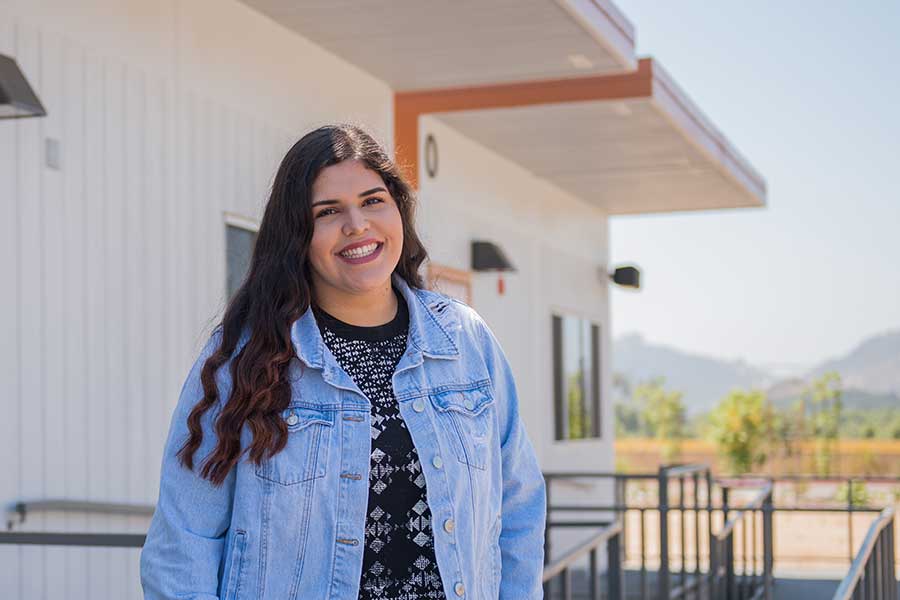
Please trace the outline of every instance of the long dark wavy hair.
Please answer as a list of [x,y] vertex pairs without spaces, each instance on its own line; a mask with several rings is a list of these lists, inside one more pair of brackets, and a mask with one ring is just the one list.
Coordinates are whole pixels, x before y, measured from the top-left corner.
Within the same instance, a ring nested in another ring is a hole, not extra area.
[[[312,185],[322,169],[346,160],[358,159],[379,175],[398,206],[403,226],[403,246],[395,272],[412,287],[424,287],[418,269],[428,255],[414,229],[415,196],[412,189],[382,146],[357,125],[340,124],[320,127],[303,136],[287,153],[277,171],[256,240],[247,276],[228,304],[223,317],[216,329],[221,331],[220,344],[204,363],[200,376],[205,396],[194,407],[187,420],[190,435],[177,454],[185,468],[193,469],[193,456],[203,439],[200,417],[219,400],[215,377],[217,370],[231,358],[230,369],[233,389],[213,425],[219,442],[202,465],[201,476],[220,486],[245,451],[256,465],[281,451],[287,443],[287,428],[280,415],[290,404],[291,389],[288,373],[289,364],[296,356],[290,333],[291,325],[310,307],[312,282],[308,256],[314,225],[311,204]],[[241,450],[240,435],[244,423],[248,423],[253,439],[248,448]],[[236,347],[244,331],[249,331],[248,341],[232,359]]]

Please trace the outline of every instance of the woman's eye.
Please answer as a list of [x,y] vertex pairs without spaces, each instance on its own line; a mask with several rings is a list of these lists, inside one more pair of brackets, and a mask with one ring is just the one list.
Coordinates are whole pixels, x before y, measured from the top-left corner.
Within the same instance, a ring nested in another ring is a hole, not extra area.
[[316,214],[316,218],[317,218],[331,214],[333,213],[329,212],[330,211],[335,211],[335,209],[333,208],[327,208],[322,210]]
[[380,203],[384,202],[384,200],[378,197],[370,197],[365,200],[363,204],[366,205],[368,204],[370,200],[374,201],[374,203]]

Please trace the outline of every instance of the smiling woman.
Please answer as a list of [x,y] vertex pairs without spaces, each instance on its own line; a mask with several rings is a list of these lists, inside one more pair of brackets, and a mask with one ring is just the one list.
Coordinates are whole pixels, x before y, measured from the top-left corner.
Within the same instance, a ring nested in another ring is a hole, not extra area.
[[306,135],[289,150],[276,174],[247,273],[184,384],[164,451],[159,499],[140,559],[145,598],[357,598],[366,600],[472,598],[489,600],[541,598],[545,504],[544,481],[520,418],[515,384],[507,361],[491,330],[469,306],[425,288],[418,270],[427,256],[414,228],[415,196],[383,148],[358,126],[325,126]]
[[396,312],[396,302],[390,286],[390,276],[399,259],[403,245],[403,220],[396,202],[385,186],[379,174],[367,168],[362,161],[354,158],[322,169],[312,188],[312,206],[315,223],[309,256],[313,282],[314,301],[325,310],[348,323],[356,325],[376,325],[389,321]]

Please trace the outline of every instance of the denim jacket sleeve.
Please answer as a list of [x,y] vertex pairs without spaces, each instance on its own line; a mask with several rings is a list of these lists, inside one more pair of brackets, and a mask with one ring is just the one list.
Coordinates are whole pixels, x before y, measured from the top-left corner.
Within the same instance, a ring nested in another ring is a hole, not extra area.
[[500,600],[535,600],[543,597],[542,587],[544,528],[546,513],[545,483],[534,451],[519,414],[517,391],[510,366],[498,342],[483,320],[481,324],[486,352],[486,360],[493,384],[499,418],[503,484],[500,544],[501,554],[501,571]]
[[203,461],[213,450],[217,441],[212,425],[221,403],[230,395],[230,386],[222,375],[227,372],[228,362],[221,367],[216,377],[219,384],[219,402],[204,414],[201,421],[203,432],[202,444],[195,453],[193,470],[186,469],[175,455],[188,436],[187,418],[194,406],[203,396],[200,374],[205,360],[218,346],[219,336],[214,333],[194,364],[183,386],[171,423],[163,454],[158,501],[140,557],[140,574],[145,600],[217,600],[219,567],[224,547],[225,536],[230,523],[236,470],[231,471],[222,485],[216,486],[199,475]]

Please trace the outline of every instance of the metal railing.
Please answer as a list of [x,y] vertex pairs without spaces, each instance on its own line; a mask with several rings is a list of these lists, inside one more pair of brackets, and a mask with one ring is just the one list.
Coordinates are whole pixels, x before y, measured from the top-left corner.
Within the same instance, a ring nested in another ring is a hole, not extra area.
[[12,531],[17,519],[19,524],[24,523],[29,514],[45,512],[74,512],[96,514],[152,517],[155,506],[142,504],[101,502],[82,500],[58,499],[42,499],[40,500],[16,501],[6,507],[6,523],[7,531],[0,531],[0,544],[99,547],[116,547],[139,548],[143,546],[146,536],[142,534],[37,532],[21,531]]
[[[710,468],[704,465],[661,466],[658,475],[660,550],[660,567],[658,577],[658,598],[672,600],[688,599],[690,596],[699,597],[704,581],[702,565],[702,540],[700,530],[702,518],[705,514],[707,525],[707,531],[712,532],[713,508],[713,482]],[[670,518],[672,513],[678,514],[680,569],[678,573],[678,584],[673,586],[670,555]],[[694,569],[688,569],[688,557],[687,542],[692,535],[694,546]],[[670,499],[673,490],[669,488],[674,481],[678,497],[677,503]],[[693,513],[693,531],[686,529],[687,517]],[[702,484],[705,488],[705,502],[701,506],[702,488]],[[686,495],[688,491],[692,492],[693,501],[687,500]]]
[[[729,487],[722,486],[722,509],[725,521],[721,530],[710,535],[710,600],[771,600],[773,591],[773,554],[772,505],[773,485],[767,481],[759,492],[743,507],[733,511],[729,506]],[[740,539],[741,561],[736,560],[736,539]],[[740,561],[740,572],[736,571]]]
[[[833,507],[803,504],[790,506],[776,505],[774,508],[777,513],[841,514],[846,513],[846,522],[847,540],[846,553],[847,565],[852,564],[855,554],[854,514],[879,513],[883,509],[883,505],[877,506],[861,503],[857,500],[856,491],[865,490],[868,484],[894,484],[900,491],[900,476],[870,475],[854,476],[837,474],[825,476],[812,474],[774,475],[769,477],[775,486],[784,483],[795,485],[831,483],[841,484],[846,498],[843,502],[843,506],[837,506]],[[754,480],[760,477],[755,475],[730,476],[729,480]]]
[[[559,597],[563,600],[572,600],[574,591],[572,580],[573,567],[588,557],[587,582],[589,600],[599,600],[601,596],[598,555],[605,545],[607,560],[607,581],[605,598],[609,600],[625,600],[621,555],[621,545],[622,525],[620,521],[606,525],[581,544],[571,550],[557,560],[545,566],[543,571],[544,597],[550,599],[553,595],[554,581],[559,581]],[[562,522],[560,523],[548,523],[548,529],[554,527],[583,527],[597,524],[593,523]]]
[[[627,558],[627,515],[637,513],[639,517],[640,550],[639,597],[643,600],[657,599],[674,600],[700,597],[701,589],[707,580],[708,548],[709,537],[700,533],[712,531],[713,513],[713,482],[710,469],[704,465],[676,465],[661,467],[657,474],[630,474],[599,472],[553,472],[544,474],[547,490],[548,517],[555,512],[572,512],[586,514],[597,512],[614,515],[622,524],[621,565],[617,566],[610,562],[609,569],[623,569]],[[557,504],[553,502],[556,495],[553,482],[610,480],[614,486],[615,504]],[[647,513],[656,513],[659,519],[659,563],[655,582],[657,588],[651,592],[648,541],[646,531]],[[652,504],[630,505],[626,497],[626,485],[633,481],[656,484],[657,500]],[[551,556],[551,536],[549,526],[545,536],[545,557]],[[554,527],[570,522],[554,522]],[[581,526],[587,526],[589,522],[580,521]],[[678,535],[670,535],[672,529]]]
[[7,530],[12,530],[16,516],[19,524],[24,523],[29,514],[45,512],[74,512],[95,514],[152,517],[156,506],[148,504],[103,502],[88,500],[60,499],[49,498],[36,500],[24,500],[14,501],[5,507],[5,517]]
[[852,563],[850,570],[841,583],[832,600],[896,600],[898,596],[898,585],[895,574],[894,537],[894,509],[890,507],[884,509],[870,527],[861,547]]

